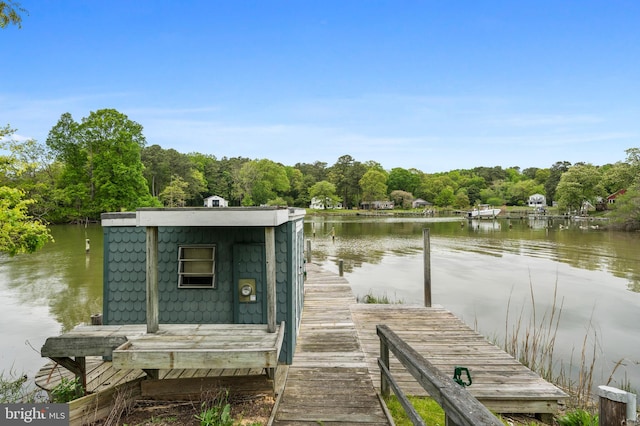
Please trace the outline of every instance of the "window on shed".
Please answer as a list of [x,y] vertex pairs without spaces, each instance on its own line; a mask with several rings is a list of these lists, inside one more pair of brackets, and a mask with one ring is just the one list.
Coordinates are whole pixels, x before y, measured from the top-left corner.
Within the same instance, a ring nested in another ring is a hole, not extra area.
[[215,288],[215,245],[207,246],[183,246],[179,247],[179,277],[178,288]]

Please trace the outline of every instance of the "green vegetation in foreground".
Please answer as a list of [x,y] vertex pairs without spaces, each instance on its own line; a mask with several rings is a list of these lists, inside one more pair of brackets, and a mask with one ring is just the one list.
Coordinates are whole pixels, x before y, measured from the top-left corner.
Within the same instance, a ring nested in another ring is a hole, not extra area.
[[[425,397],[407,396],[410,402],[427,425],[434,426],[445,426],[445,414],[443,410],[436,401],[429,397]],[[592,415],[584,410],[579,409],[569,412],[556,420],[560,426],[590,426],[598,424],[598,415]],[[397,426],[412,426],[412,423],[395,395],[392,395],[384,400],[394,421]],[[547,424],[523,416],[521,417],[507,418],[497,415],[498,419],[505,425],[526,426],[538,426]]]
[[558,418],[557,421],[560,426],[597,426],[599,423],[599,418],[597,414],[590,414],[587,410],[578,409],[573,411],[569,412],[565,415]]
[[18,375],[13,372],[7,373],[3,371],[0,371],[0,403],[22,403],[41,402],[41,395],[38,390],[29,386],[29,380],[27,375],[23,374]]
[[374,294],[371,291],[362,298],[358,297],[358,302],[368,304],[404,304],[403,300],[394,300],[390,299],[386,293],[381,296],[372,295]]
[[[424,419],[426,424],[434,426],[445,426],[445,415],[443,410],[436,401],[428,397],[422,397],[408,396],[409,400],[420,416]],[[412,423],[402,406],[395,395],[392,395],[384,400],[397,426],[412,426]]]
[[66,403],[71,401],[82,396],[84,392],[78,378],[68,379],[63,377],[58,385],[53,388],[51,392],[51,396],[52,402],[57,403]]

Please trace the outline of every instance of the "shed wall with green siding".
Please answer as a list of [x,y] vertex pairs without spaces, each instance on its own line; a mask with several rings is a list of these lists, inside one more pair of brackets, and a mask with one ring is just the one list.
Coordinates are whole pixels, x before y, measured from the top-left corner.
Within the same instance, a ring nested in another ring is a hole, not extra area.
[[[260,226],[219,227],[177,226],[159,226],[158,231],[158,258],[159,322],[169,324],[231,324],[235,323],[254,324],[266,324],[266,310],[265,228]],[[106,227],[103,215],[104,243],[104,299],[103,320],[105,324],[144,324],[146,320],[146,228],[111,220]],[[303,217],[298,217],[275,227],[276,275],[276,323],[285,322],[285,335],[279,362],[291,364],[296,343],[297,332],[301,317],[304,289],[304,254]],[[178,288],[178,252],[181,245],[216,244],[215,267],[215,288]],[[247,278],[256,278],[256,301],[251,303],[239,303],[237,280]],[[128,214],[122,214],[123,218],[132,217]],[[112,219],[120,214],[111,214]]]

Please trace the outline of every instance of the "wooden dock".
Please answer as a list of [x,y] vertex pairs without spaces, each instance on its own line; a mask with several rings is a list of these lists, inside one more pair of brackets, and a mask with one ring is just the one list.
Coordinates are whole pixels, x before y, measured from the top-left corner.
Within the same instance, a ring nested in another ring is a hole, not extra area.
[[[456,366],[467,367],[471,373],[472,385],[467,388],[471,394],[491,410],[498,413],[527,413],[543,415],[558,412],[558,402],[568,397],[565,393],[539,376],[465,324],[450,312],[441,307],[426,308],[418,305],[385,305],[357,304],[350,307],[357,328],[359,340],[365,353],[374,384],[380,389],[380,372],[377,364],[380,348],[379,339],[376,333],[376,324],[385,324],[413,348],[444,373],[452,377]],[[391,370],[405,392],[410,395],[427,395],[423,389],[395,358],[391,357]]]
[[[557,412],[559,402],[568,397],[565,393],[527,368],[465,324],[450,312],[441,307],[426,308],[418,305],[392,304],[357,304],[347,280],[307,263],[308,279],[305,285],[305,302],[299,341],[274,424],[335,423],[348,424],[383,424],[382,412],[377,409],[377,396],[380,385],[380,373],[377,363],[380,347],[375,325],[385,324],[442,371],[453,376],[455,366],[467,367],[471,373],[473,383],[467,390],[495,413],[526,413],[544,415]],[[392,355],[391,369],[408,395],[426,395],[425,391]],[[362,376],[369,373],[369,380]]]
[[275,425],[333,424],[350,425],[389,425],[388,421],[371,379],[366,357],[361,348],[350,308],[356,301],[349,284],[346,280],[315,265],[307,264],[307,276],[303,316],[295,354],[286,379],[284,391],[280,398],[273,423]]
[[[347,280],[308,262],[303,315],[292,365],[281,370],[288,371],[283,390],[277,385],[280,395],[271,420],[274,425],[312,424],[373,425],[390,425],[384,406],[379,399],[380,376],[377,363],[380,347],[375,325],[385,324],[444,373],[453,375],[454,366],[468,367],[474,383],[467,389],[491,410],[501,413],[524,413],[543,414],[557,412],[559,402],[568,396],[562,391],[545,381],[441,307],[428,308],[403,304],[385,305],[366,305],[357,303]],[[115,370],[110,362],[103,362],[101,358],[86,358],[87,391],[97,393],[117,385],[141,379],[146,374],[140,370]],[[226,376],[264,376],[264,369],[159,369],[159,379],[184,379],[202,377],[219,377],[222,385]],[[37,376],[36,383],[44,389],[51,389],[64,377],[73,378],[74,374],[50,362]],[[424,391],[392,356],[390,368],[407,394],[424,395]],[[236,381],[230,387],[243,385]]]

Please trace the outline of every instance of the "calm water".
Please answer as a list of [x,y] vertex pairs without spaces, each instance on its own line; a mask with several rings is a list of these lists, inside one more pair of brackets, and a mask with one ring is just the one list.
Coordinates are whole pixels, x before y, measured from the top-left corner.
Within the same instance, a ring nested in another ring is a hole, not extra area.
[[[590,353],[595,349],[598,361],[595,384],[605,384],[617,361],[623,359],[624,364],[615,371],[616,385],[627,379],[636,389],[640,389],[640,234],[614,233],[563,222],[504,220],[468,223],[455,220],[376,218],[315,218],[309,218],[305,232],[312,241],[313,260],[336,272],[338,259],[343,259],[345,274],[357,295],[383,295],[408,303],[424,304],[423,275],[423,228],[430,228],[432,283],[432,303],[444,306],[489,338],[502,341],[506,324],[513,324],[522,311],[525,324],[531,319],[532,306],[535,306],[538,322],[545,313],[549,313],[554,302],[554,292],[557,288],[556,305],[562,309],[554,355],[567,371],[579,364],[584,338],[588,338],[587,348]],[[330,237],[332,227],[336,236],[334,243]]]
[[[504,335],[505,324],[524,311],[526,320],[531,309],[531,288],[539,316],[549,309],[557,285],[557,304],[563,304],[556,348],[557,358],[570,359],[573,350],[576,365],[585,335],[597,351],[600,373],[606,381],[616,361],[624,359],[625,367],[617,369],[616,380],[626,377],[637,390],[640,385],[640,235],[577,228],[560,230],[557,222],[487,221],[471,226],[466,222],[422,219],[308,217],[304,231],[312,243],[313,261],[337,272],[337,259],[344,259],[345,274],[357,295],[384,295],[410,303],[423,303],[422,229],[429,228],[431,237],[432,301],[450,310],[491,339]],[[38,352],[45,339],[89,320],[91,314],[102,310],[102,229],[98,226],[57,226],[52,229],[55,241],[36,254],[0,258],[0,324],[4,333],[0,354],[0,371],[12,370],[32,374],[44,363]],[[85,254],[85,237],[91,240],[91,254]],[[336,235],[335,242],[330,237],[332,227]],[[512,311],[507,313],[508,302]]]

